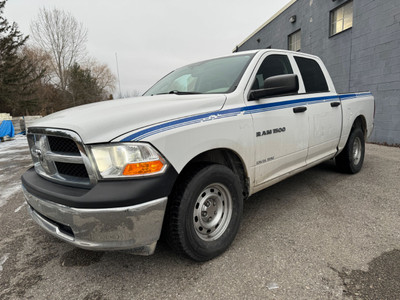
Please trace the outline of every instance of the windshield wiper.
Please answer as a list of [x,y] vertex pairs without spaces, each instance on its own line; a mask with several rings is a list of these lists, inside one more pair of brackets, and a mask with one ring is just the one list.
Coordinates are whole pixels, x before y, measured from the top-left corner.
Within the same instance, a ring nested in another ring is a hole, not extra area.
[[170,92],[163,93],[159,93],[155,95],[169,94],[184,95],[199,94],[203,94],[199,92],[188,92],[175,90],[171,90]]

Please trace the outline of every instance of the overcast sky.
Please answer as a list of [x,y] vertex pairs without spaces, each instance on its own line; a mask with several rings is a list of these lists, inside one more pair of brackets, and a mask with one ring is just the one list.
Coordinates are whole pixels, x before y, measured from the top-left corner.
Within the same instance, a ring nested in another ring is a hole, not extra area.
[[[19,26],[20,30],[26,35],[30,33],[29,25],[32,19],[36,19],[41,7],[60,9],[69,12],[88,29],[88,41],[87,48],[89,55],[108,65],[113,72],[117,75],[116,58],[116,52],[118,57],[120,80],[122,93],[138,90],[143,93],[160,78],[174,69],[187,64],[201,60],[231,53],[235,46],[240,43],[291,0],[204,0],[200,1],[182,0],[76,0],[7,0],[4,13],[9,22],[15,21]],[[118,87],[114,94],[118,94]]]

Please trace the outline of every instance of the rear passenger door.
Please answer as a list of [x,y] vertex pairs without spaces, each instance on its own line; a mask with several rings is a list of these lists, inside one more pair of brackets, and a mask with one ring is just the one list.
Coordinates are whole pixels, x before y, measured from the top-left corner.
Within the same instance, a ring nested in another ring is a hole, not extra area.
[[315,59],[295,55],[294,58],[299,69],[308,99],[309,135],[309,147],[306,162],[308,164],[324,159],[335,154],[337,145],[339,141],[341,130],[342,115],[341,108],[341,102],[335,91],[330,91],[326,78],[330,78],[328,74],[324,74],[324,68],[321,68],[320,63]]
[[[270,96],[260,99],[251,101],[247,100],[248,112],[252,114],[255,139],[255,185],[261,185],[289,172],[304,166],[307,153],[309,139],[308,134],[309,129],[308,122],[307,105],[306,100],[300,99],[306,95],[300,96],[297,94],[293,95],[282,95]],[[268,52],[261,60],[251,80],[251,87],[249,92],[264,88],[264,80],[272,76],[295,73],[292,67],[293,59],[282,53],[275,53]]]

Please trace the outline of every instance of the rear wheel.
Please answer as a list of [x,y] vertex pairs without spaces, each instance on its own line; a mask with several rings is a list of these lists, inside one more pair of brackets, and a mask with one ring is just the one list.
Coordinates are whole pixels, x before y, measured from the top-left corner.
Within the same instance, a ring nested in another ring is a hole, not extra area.
[[166,233],[168,243],[177,251],[184,254],[197,261],[205,261],[213,258],[224,252],[233,241],[239,228],[242,214],[243,201],[241,185],[239,179],[228,167],[221,165],[209,165],[204,167],[195,169],[187,174],[184,180],[181,181],[178,187],[171,196],[166,218]]
[[358,173],[361,169],[363,164],[365,151],[365,144],[364,135],[360,127],[355,127],[352,131],[344,148],[340,154],[335,158],[336,164],[338,169],[343,172],[353,174]]

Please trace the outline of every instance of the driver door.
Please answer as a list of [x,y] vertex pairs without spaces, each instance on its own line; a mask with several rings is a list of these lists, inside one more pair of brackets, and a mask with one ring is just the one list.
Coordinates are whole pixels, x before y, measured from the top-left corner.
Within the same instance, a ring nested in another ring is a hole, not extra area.
[[[253,101],[247,101],[253,120],[255,135],[255,186],[260,185],[305,165],[307,155],[309,132],[307,106],[306,97],[297,95],[277,95],[267,97]],[[286,54],[269,54],[261,63],[254,78],[251,90],[262,89],[264,84],[264,80],[272,76],[294,73],[290,59]]]

